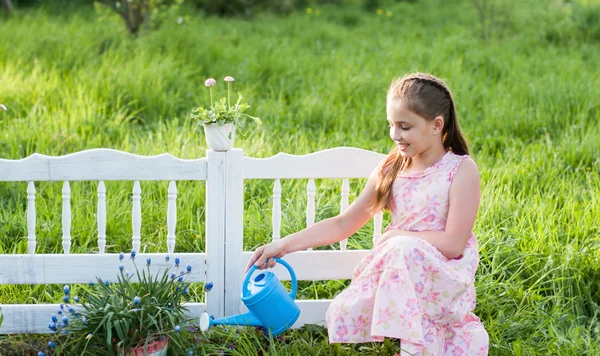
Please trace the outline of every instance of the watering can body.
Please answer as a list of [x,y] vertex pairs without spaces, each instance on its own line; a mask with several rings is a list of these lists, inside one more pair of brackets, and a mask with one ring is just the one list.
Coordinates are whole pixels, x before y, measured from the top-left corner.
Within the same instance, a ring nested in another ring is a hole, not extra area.
[[286,267],[290,273],[292,281],[292,291],[288,293],[273,272],[262,271],[251,279],[250,278],[256,269],[254,265],[246,275],[242,288],[242,301],[248,309],[248,313],[238,315],[215,320],[210,319],[206,313],[201,316],[200,325],[203,331],[214,325],[260,326],[264,328],[275,336],[281,334],[292,326],[296,321],[300,314],[300,310],[294,301],[297,290],[297,281],[294,271],[288,263],[276,257],[276,261]]

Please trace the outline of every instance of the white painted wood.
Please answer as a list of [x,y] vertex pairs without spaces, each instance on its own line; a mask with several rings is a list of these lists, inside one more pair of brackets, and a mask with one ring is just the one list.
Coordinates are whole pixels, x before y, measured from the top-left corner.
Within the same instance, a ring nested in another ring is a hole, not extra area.
[[226,164],[225,177],[226,193],[225,206],[226,204],[225,225],[225,256],[224,267],[225,289],[225,316],[237,314],[235,306],[239,303],[241,294],[241,286],[243,281],[245,265],[240,257],[243,250],[243,225],[244,191],[242,173],[243,152],[239,149],[232,149],[225,154]]
[[0,159],[0,181],[54,181],[107,180],[206,180],[206,159],[183,160],[166,153],[155,156],[141,156],[125,152],[108,149],[92,149],[63,156],[50,156],[35,154],[20,160],[10,160]]
[[[308,182],[307,187],[307,200],[306,223],[306,227],[312,226],[315,221],[315,199],[316,187],[314,179],[310,178]],[[313,248],[308,248],[309,252]]]
[[206,216],[206,244],[207,264],[205,277],[207,282],[212,282],[214,286],[211,292],[206,294],[206,305],[207,313],[213,315],[218,318],[225,315],[225,272],[224,268],[225,256],[225,238],[226,234],[225,227],[226,208],[225,203],[226,196],[225,189],[225,165],[226,153],[207,150],[208,167],[206,187],[206,208],[205,212]]
[[28,202],[27,209],[28,236],[28,250],[30,255],[33,255],[35,253],[36,245],[36,234],[35,236],[36,228],[36,218],[35,195],[36,191],[34,183],[30,180],[27,187],[27,198]]
[[170,181],[168,188],[168,195],[167,218],[167,246],[169,254],[172,254],[174,250],[176,237],[175,235],[177,216],[176,204],[177,192],[176,181]]
[[358,148],[344,147],[338,147],[304,155],[292,155],[285,153],[279,153],[271,157],[261,159],[248,157],[244,157],[244,179],[301,178],[367,178],[377,165],[386,155]]
[[[349,181],[346,177],[345,179],[344,177],[341,190],[341,198],[340,213],[341,213],[347,209],[349,205],[349,196],[350,188]],[[347,238],[340,241],[340,248],[343,252],[347,249],[347,245],[348,241]]]
[[[53,333],[48,328],[48,324],[52,313],[56,313],[59,308],[59,304],[4,304],[0,304],[2,310],[4,315],[4,321],[0,328],[0,334],[24,334],[28,333],[45,334]],[[186,314],[191,318],[198,319],[204,310],[204,304],[200,303],[183,303],[188,310]],[[77,305],[73,305],[74,309],[77,309]]]
[[273,197],[272,220],[272,240],[280,239],[281,235],[281,188],[280,179],[274,179]]
[[325,321],[326,312],[332,300],[325,299],[323,300],[297,300],[296,303],[299,307],[301,311],[300,315],[298,319],[292,328],[298,328],[304,325],[309,324],[314,324],[324,326],[326,326]]
[[97,215],[98,237],[98,245],[100,254],[104,254],[106,243],[106,189],[104,181],[99,181],[98,188],[98,198]]
[[70,205],[71,193],[69,182],[65,181],[63,184],[62,195],[62,227],[63,231],[62,242],[63,250],[65,255],[69,255],[70,251],[71,243],[71,209]]
[[[0,285],[7,284],[52,284],[75,283],[87,283],[95,281],[96,277],[113,281],[117,280],[119,261],[118,254],[72,254],[68,256],[60,254],[37,254],[32,256],[25,254],[1,254],[0,259]],[[180,269],[172,269],[178,272],[185,269],[186,264],[192,264],[192,271],[187,278],[189,282],[204,282],[205,261],[206,253],[180,253],[170,256],[170,262],[165,261],[166,252],[158,254],[137,254],[136,263],[140,269],[146,265],[146,258],[152,258],[151,270],[153,274],[159,270],[174,265],[174,257],[179,257],[181,261]],[[127,271],[134,272],[135,268],[128,254],[126,254],[122,263]]]
[[132,201],[133,201],[132,214],[132,228],[133,232],[132,241],[132,249],[137,252],[140,252],[141,238],[141,225],[142,221],[141,214],[141,189],[139,180],[134,182]]
[[[286,255],[283,259],[290,264],[296,273],[298,280],[328,280],[351,279],[353,270],[363,258],[367,256],[370,250],[349,250],[345,251],[333,250],[317,250],[313,251],[301,251]],[[275,268],[269,270],[274,272],[280,280],[290,280],[289,274],[286,268],[278,264]],[[247,264],[253,252],[244,252],[241,259],[244,266]]]
[[[296,303],[300,309],[300,315],[298,319],[291,328],[298,328],[307,324],[315,324],[325,326],[325,318],[326,312],[332,300],[326,299],[322,300],[296,300]],[[242,302],[238,301],[238,313],[244,313],[248,311],[247,307]]]
[[379,212],[374,215],[374,224],[373,243],[374,243],[380,238],[382,234],[383,214],[382,212]]

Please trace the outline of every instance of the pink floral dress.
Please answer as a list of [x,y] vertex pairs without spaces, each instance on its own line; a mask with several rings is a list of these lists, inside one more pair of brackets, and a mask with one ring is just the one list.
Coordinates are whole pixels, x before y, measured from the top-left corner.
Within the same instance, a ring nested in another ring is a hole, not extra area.
[[[478,317],[471,313],[475,307],[474,279],[478,264],[478,247],[476,237],[471,233],[462,257],[455,259],[447,259],[431,244],[418,238],[402,236],[394,237],[383,241],[375,240],[373,249],[355,268],[350,286],[339,294],[332,302],[326,315],[330,343],[355,343],[383,341],[384,337],[400,339],[402,351],[415,355],[488,355],[488,335]],[[449,151],[434,165],[421,172],[401,173],[392,188],[395,207],[392,212],[392,221],[386,230],[393,229],[408,231],[440,231],[445,229],[449,203],[449,190],[454,176],[462,160],[469,156],[459,156]]]

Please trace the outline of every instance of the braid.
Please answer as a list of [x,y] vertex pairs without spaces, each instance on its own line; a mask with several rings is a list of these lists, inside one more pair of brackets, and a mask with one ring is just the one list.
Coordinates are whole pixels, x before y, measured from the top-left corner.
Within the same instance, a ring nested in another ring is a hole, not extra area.
[[435,87],[445,93],[445,94],[448,99],[453,104],[452,96],[450,91],[446,84],[440,79],[428,74],[422,73],[414,73],[407,78],[407,80],[414,80],[431,85]]

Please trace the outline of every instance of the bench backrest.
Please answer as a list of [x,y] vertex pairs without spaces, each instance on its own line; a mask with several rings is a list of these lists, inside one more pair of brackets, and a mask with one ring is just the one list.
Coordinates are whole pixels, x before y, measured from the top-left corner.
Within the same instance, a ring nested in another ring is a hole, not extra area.
[[[228,219],[226,239],[227,276],[226,297],[226,314],[234,314],[245,310],[239,299],[241,283],[243,279],[242,271],[253,252],[243,252],[243,203],[244,182],[248,180],[261,179],[273,179],[272,211],[272,239],[281,239],[281,199],[283,194],[281,187],[281,179],[308,179],[306,190],[306,227],[315,223],[315,198],[317,194],[315,179],[341,179],[340,212],[349,207],[350,186],[349,179],[355,178],[366,179],[386,155],[361,149],[348,147],[338,147],[304,155],[293,155],[282,153],[266,158],[244,157],[241,150],[233,150],[228,152],[227,162],[231,162],[232,170],[227,176],[231,176],[228,199]],[[367,254],[367,250],[347,250],[347,239],[339,243],[339,250],[317,251],[309,250],[288,255],[284,258],[292,265],[299,280],[335,280],[351,278],[353,267]],[[297,301],[302,311],[297,326],[308,323],[323,323],[324,312],[330,301],[326,300],[318,301]],[[382,229],[382,214],[378,213],[373,218],[373,238],[380,237]],[[280,280],[290,280],[289,273],[283,268],[278,266],[274,270]]]
[[[107,185],[111,181],[131,181],[131,197],[132,249],[138,252],[138,259],[152,258],[152,271],[157,272],[166,267],[165,256],[175,254],[176,238],[178,181],[206,181],[205,217],[206,239],[205,252],[176,253],[182,260],[195,266],[188,282],[213,282],[214,288],[207,294],[205,303],[189,303],[190,313],[196,317],[205,310],[217,317],[239,313],[243,308],[239,302],[244,268],[251,255],[250,251],[243,251],[244,219],[244,181],[262,179],[273,180],[272,225],[272,239],[281,238],[281,215],[282,179],[307,179],[306,196],[306,226],[314,224],[316,213],[315,198],[318,194],[315,179],[341,179],[340,212],[350,205],[350,179],[368,177],[385,155],[357,148],[339,147],[305,155],[292,155],[283,153],[267,158],[244,157],[242,150],[236,149],[225,152],[207,151],[207,158],[184,160],[165,154],[154,156],[143,156],[107,149],[94,149],[57,157],[36,154],[21,160],[0,160],[0,182],[25,182],[24,192],[27,196],[27,242],[28,254],[0,254],[0,284],[50,284],[87,283],[98,278],[115,280],[119,273],[117,267],[118,253],[105,253],[111,237],[106,235],[107,218],[111,216],[107,208]],[[368,250],[348,250],[345,239],[339,245],[339,250],[297,252],[286,257],[295,270],[299,280],[321,280],[350,279],[353,268]],[[62,220],[62,253],[36,253],[38,223],[36,212],[36,183],[42,181],[63,181],[61,214]],[[71,252],[71,185],[73,181],[96,181],[96,207],[97,251],[83,254]],[[140,181],[168,181],[166,218],[167,230],[164,253],[139,254],[144,250],[144,240],[141,233],[143,211]],[[58,304],[0,304],[5,319],[0,333],[46,333],[49,316],[58,309]],[[328,300],[297,301],[303,311],[296,325],[323,322]],[[374,218],[373,238],[381,236],[382,216],[378,213]],[[281,280],[290,279],[286,271],[278,267],[274,269]],[[126,268],[134,268],[127,257],[123,262]]]

